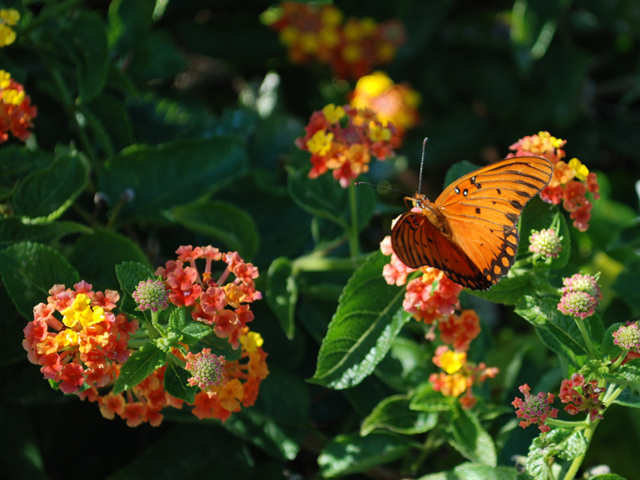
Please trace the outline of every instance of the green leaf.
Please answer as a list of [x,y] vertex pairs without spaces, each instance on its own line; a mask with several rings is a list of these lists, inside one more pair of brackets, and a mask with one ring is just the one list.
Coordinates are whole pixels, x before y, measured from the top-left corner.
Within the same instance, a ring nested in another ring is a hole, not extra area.
[[586,452],[588,446],[588,442],[585,437],[583,430],[571,432],[571,435],[558,445],[558,456],[563,459],[571,461],[577,458]]
[[613,359],[618,357],[623,351],[618,346],[614,344],[614,340],[613,333],[617,331],[621,326],[625,325],[625,323],[618,322],[620,323],[615,323],[609,326],[603,336],[603,341],[601,347],[602,354],[607,357]]
[[59,157],[46,169],[34,171],[27,176],[18,186],[14,194],[13,203],[16,214],[26,216],[37,222],[48,222],[56,219],[69,207],[84,188],[87,182],[88,168],[78,155],[64,155]]
[[[106,136],[105,141],[117,152],[132,144],[133,140],[133,135],[131,122],[123,101],[115,96],[104,92],[91,100],[90,104],[85,104],[82,111],[92,117],[96,124],[96,128],[100,128]],[[102,145],[108,155],[107,145]]]
[[412,316],[402,309],[405,290],[394,285],[388,285],[382,276],[383,267],[389,259],[380,252],[376,252],[356,271],[349,281],[340,299],[337,311],[329,325],[329,329],[320,349],[316,371],[313,378],[315,383],[337,389],[347,388],[357,384],[369,375],[390,349],[391,343],[402,327]]
[[517,480],[521,478],[519,473],[515,468],[502,466],[496,467],[472,463],[464,463],[449,471],[436,473],[420,477],[416,480]]
[[179,332],[186,326],[188,321],[190,320],[190,316],[188,308],[183,306],[171,309],[169,313],[168,324],[169,329],[173,332]]
[[132,296],[133,293],[140,282],[150,279],[155,279],[153,272],[147,266],[140,263],[132,262],[125,262],[119,265],[116,265],[115,269],[117,278],[123,293],[122,301],[120,308],[122,311],[132,317],[141,318],[151,321],[151,313],[147,310],[143,312],[136,310],[137,305]]
[[267,452],[272,457],[279,460],[293,460],[298,455],[303,437],[308,432],[307,427],[310,405],[311,401],[307,385],[295,375],[279,369],[270,367],[270,375],[260,384],[260,392],[255,405],[231,416],[223,425],[237,436],[250,442]]
[[458,406],[447,412],[448,421],[446,427],[450,435],[449,443],[461,454],[466,458],[474,462],[491,466],[496,466],[497,459],[495,446],[491,437],[482,427],[476,416],[472,413]]
[[[213,354],[220,356],[224,356],[227,361],[231,361],[240,359],[242,351],[240,348],[234,350],[227,338],[219,338],[215,333],[211,333],[205,337],[194,345],[193,351],[199,351],[205,348],[209,348]],[[193,329],[200,328],[193,325]],[[191,330],[187,327],[187,331]]]
[[72,54],[76,59],[76,75],[80,99],[86,101],[100,93],[106,81],[108,69],[108,55],[106,31],[105,27],[98,15],[80,11],[70,27],[71,38],[76,49]]
[[45,302],[49,291],[55,284],[63,284],[67,287],[71,287],[80,280],[79,274],[63,256],[54,249],[40,244],[28,242],[14,244],[0,252],[0,272],[3,283],[19,313],[25,318],[29,320],[33,318],[33,307],[41,302]]
[[25,223],[19,218],[14,216],[0,219],[0,248],[4,248],[16,243],[27,241],[42,243],[54,242],[67,235],[80,233],[84,234],[88,234],[92,232],[90,228],[78,223],[61,221],[52,223],[42,224],[31,224]]
[[126,466],[109,476],[109,480],[133,480],[151,478],[155,480],[192,480],[210,477],[214,471],[216,478],[228,480],[246,480],[252,478],[252,468],[247,461],[242,441],[220,428],[201,424],[171,426],[161,438],[139,454]]
[[376,406],[370,415],[365,418],[360,429],[360,435],[366,436],[376,429],[386,429],[399,434],[411,435],[423,433],[432,429],[436,426],[438,419],[438,414],[434,412],[415,411],[410,409],[410,399],[403,395],[398,395],[389,397]]
[[608,474],[602,474],[589,477],[589,480],[626,480],[625,478],[619,475],[610,473]]
[[468,290],[468,292],[476,296],[495,303],[500,303],[506,305],[516,305],[522,299],[525,294],[530,294],[533,287],[532,283],[533,273],[528,272],[521,275],[512,277],[504,277],[495,285],[485,291],[478,291]]
[[640,259],[634,258],[625,265],[625,270],[621,273],[618,276],[612,287],[613,289],[620,297],[624,301],[637,313],[640,312]]
[[298,296],[298,289],[295,276],[291,274],[293,267],[291,261],[284,257],[279,257],[272,262],[269,268],[267,281],[266,298],[267,302],[275,314],[283,330],[289,339],[293,339],[295,332],[295,312]]
[[193,232],[203,234],[211,238],[222,241],[231,250],[238,251],[245,260],[249,261],[258,250],[259,236],[255,222],[249,213],[229,203],[218,201],[205,201],[176,207],[170,211],[169,218]]
[[640,393],[640,359],[634,359],[620,366],[615,372],[605,376],[605,379],[611,382],[625,387],[629,387],[639,393]]
[[550,475],[550,460],[557,456],[565,460],[571,461],[585,453],[588,445],[582,430],[575,431],[570,429],[555,428],[545,434],[535,438],[531,444],[526,464],[528,473],[532,474],[537,478],[546,478],[545,475]]
[[53,160],[53,156],[49,153],[42,150],[30,150],[26,147],[20,147],[16,145],[3,146],[0,150],[0,199],[7,198],[13,191],[18,181],[22,179],[33,171],[44,170],[52,164]]
[[614,403],[633,408],[640,408],[640,394],[632,389],[626,389],[615,399]]
[[172,359],[172,355],[169,355],[164,377],[164,387],[167,393],[174,397],[185,401],[191,404],[193,404],[195,400],[195,396],[199,389],[197,386],[191,386],[188,384],[188,380],[192,375],[188,372],[174,360]]
[[147,342],[144,346],[132,354],[122,367],[113,388],[113,393],[118,394],[137,385],[144,380],[157,369],[166,364],[166,354],[159,349],[153,342]]
[[188,65],[185,56],[176,45],[172,35],[169,31],[164,29],[160,30],[153,30],[147,33],[142,40],[135,45],[135,50],[134,54],[136,61],[132,63],[127,73],[135,80],[139,83],[148,82],[154,80],[162,80],[171,79],[186,69]]
[[389,463],[402,457],[407,454],[411,447],[409,440],[399,436],[383,433],[374,433],[363,438],[356,435],[338,435],[323,449],[318,458],[321,474],[326,478],[330,478],[368,470],[378,465]]
[[[516,313],[534,325],[540,331],[544,330],[566,349],[568,349],[576,355],[588,355],[588,350],[583,337],[576,322],[573,318],[561,314],[557,309],[557,299],[547,297],[541,298],[525,295],[521,300],[515,310]],[[589,321],[585,320],[586,331],[590,331]]]
[[457,406],[457,401],[455,397],[445,397],[438,391],[433,390],[433,385],[430,383],[425,383],[416,393],[412,399],[409,408],[413,410],[428,412],[439,412],[451,410]]
[[355,188],[358,229],[361,230],[366,226],[373,215],[375,207],[375,193],[373,188],[365,186],[344,188],[329,174],[325,174],[313,179],[308,177],[311,166],[296,170],[288,167],[288,186],[291,197],[300,207],[312,214],[332,221],[346,229],[350,228],[351,220],[350,188]]
[[125,191],[132,191],[134,199],[122,207],[116,223],[120,225],[142,219],[162,220],[161,212],[188,203],[204,196],[213,189],[225,185],[244,170],[247,160],[245,149],[240,139],[232,136],[219,136],[208,139],[190,139],[180,140],[156,146],[134,145],[109,160],[98,178],[99,189],[104,192],[112,206],[116,205]]
[[186,324],[180,331],[184,334],[194,339],[201,340],[212,334],[212,327],[201,322],[194,321],[189,319]]
[[153,15],[155,2],[147,0],[115,0],[110,3],[108,12],[109,26],[108,34],[109,46],[118,50],[119,52],[124,53],[135,46],[138,42],[142,41],[153,23]]
[[96,286],[96,290],[115,289],[118,283],[115,266],[121,263],[129,261],[139,263],[150,269],[150,264],[147,258],[138,245],[128,238],[114,231],[101,228],[96,228],[92,234],[85,234],[80,236],[74,246],[70,260],[78,269],[83,278]]

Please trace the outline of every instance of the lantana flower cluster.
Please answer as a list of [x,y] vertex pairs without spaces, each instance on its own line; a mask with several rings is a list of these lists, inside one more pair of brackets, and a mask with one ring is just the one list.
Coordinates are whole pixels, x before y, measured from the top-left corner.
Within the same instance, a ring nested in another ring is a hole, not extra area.
[[416,320],[432,326],[427,338],[433,339],[436,324],[440,332],[440,337],[443,342],[452,345],[456,351],[467,351],[472,340],[478,336],[481,330],[478,315],[472,310],[466,310],[456,313],[460,308],[459,296],[464,287],[449,279],[442,271],[431,267],[421,267],[422,276],[407,282],[407,275],[416,270],[405,266],[393,252],[390,236],[386,236],[379,246],[383,254],[391,256],[390,261],[383,269],[383,276],[388,284],[400,286],[406,284],[406,292],[403,304],[404,310],[412,314]]
[[20,140],[25,141],[30,137],[31,133],[28,129],[33,126],[32,121],[37,115],[37,108],[31,105],[29,96],[25,94],[24,87],[13,79],[11,77],[10,73],[0,69],[0,143],[4,142],[8,139],[9,133]]
[[584,319],[592,315],[599,302],[602,298],[602,294],[597,282],[598,278],[593,276],[576,273],[572,277],[563,279],[562,297],[557,309],[566,315],[578,317]]
[[548,186],[541,191],[540,196],[543,201],[556,205],[562,203],[564,209],[570,213],[570,217],[574,220],[574,227],[581,231],[587,231],[593,205],[586,195],[589,191],[595,200],[599,199],[599,186],[597,182],[596,174],[592,172],[576,158],[571,159],[567,164],[564,160],[566,154],[562,147],[566,145],[566,140],[559,139],[550,135],[547,131],[541,131],[536,135],[526,136],[509,147],[516,152],[508,157],[526,156],[531,155],[545,157],[553,163],[554,169],[553,176]]
[[532,230],[529,240],[530,242],[529,251],[535,254],[536,257],[546,260],[546,259],[557,258],[562,249],[561,240],[562,242],[563,237],[558,235],[557,231],[553,228],[543,229],[540,231]]
[[28,323],[24,330],[23,346],[28,353],[28,358],[31,363],[41,366],[41,371],[45,378],[56,383],[61,391],[68,394],[77,393],[88,388],[103,387],[113,382],[118,375],[120,367],[129,357],[131,351],[127,346],[130,336],[138,330],[138,320],[128,320],[125,315],[112,313],[120,296],[116,291],[94,292],[91,284],[83,281],[75,284],[73,290],[62,285],[55,285],[50,289],[46,304],[41,303],[34,307],[34,320]]
[[16,33],[11,27],[16,25],[20,17],[20,13],[14,9],[0,9],[0,48],[12,44],[16,38]]
[[385,125],[389,122],[393,123],[397,129],[397,134],[392,139],[394,149],[399,147],[406,131],[418,123],[419,115],[417,108],[421,100],[420,94],[416,91],[411,89],[408,84],[397,84],[385,73],[380,70],[369,75],[363,76],[357,81],[355,89],[351,94],[350,105],[358,109],[368,108],[377,114],[377,118]]
[[[251,264],[244,262],[237,252],[222,253],[217,249],[210,246],[204,247],[181,246],[177,251],[179,259],[166,262],[166,267],[159,267],[154,274],[161,276],[169,292],[169,302],[176,306],[193,307],[191,315],[194,320],[213,326],[214,331],[219,338],[227,338],[235,350],[239,345],[239,338],[247,324],[253,320],[254,316],[250,309],[251,303],[262,298],[261,293],[256,290],[254,280],[258,275],[258,269]],[[221,261],[226,264],[223,272],[216,280],[212,278],[212,261]],[[205,267],[201,276],[196,265],[196,259],[205,259]]]
[[586,382],[583,375],[575,372],[570,379],[566,379],[562,381],[559,397],[562,403],[568,403],[565,409],[570,415],[575,415],[581,412],[585,412],[589,415],[590,421],[603,418],[601,412],[605,409],[604,405],[600,399],[600,395],[606,390],[598,386],[598,382],[594,380]]
[[524,400],[520,398],[516,397],[512,403],[516,410],[517,417],[522,419],[519,425],[524,428],[534,424],[538,425],[541,432],[546,432],[550,431],[550,427],[545,424],[548,418],[556,418],[558,410],[551,407],[556,395],[550,393],[546,394],[540,391],[535,397],[529,393],[531,389],[526,383],[518,388],[524,395]]
[[472,386],[483,384],[486,379],[495,377],[499,371],[494,367],[488,367],[483,363],[476,365],[467,361],[467,356],[466,352],[456,352],[449,349],[445,344],[438,347],[432,360],[434,364],[443,369],[444,372],[430,374],[429,380],[433,385],[434,391],[440,391],[444,396],[459,397],[462,393],[466,393],[460,400],[461,406],[465,409],[470,409],[475,405],[477,401],[473,395]]
[[[91,285],[83,281],[75,285],[75,290],[65,289],[63,285],[56,285],[51,289],[47,304],[42,303],[34,308],[34,320],[26,326],[23,344],[32,363],[42,365],[41,370],[47,379],[53,380],[64,393],[77,393],[81,398],[97,403],[103,416],[111,420],[117,415],[126,420],[128,426],[135,427],[145,422],[157,427],[163,420],[162,409],[168,407],[180,409],[185,402],[192,407],[192,413],[200,419],[215,418],[225,421],[232,413],[255,404],[261,382],[269,373],[261,336],[245,325],[254,319],[248,304],[262,297],[253,283],[259,272],[252,264],[244,262],[237,252],[222,253],[210,246],[200,247],[183,246],[178,249],[178,260],[168,262],[166,267],[157,269],[161,279],[141,281],[133,294],[140,311],[151,310],[154,320],[138,331],[138,320],[129,321],[125,315],[112,313],[120,294],[114,291],[93,292]],[[208,347],[194,354],[185,343],[170,347],[171,355],[178,362],[184,362],[185,368],[191,375],[187,384],[200,388],[192,404],[174,397],[164,389],[166,365],[157,369],[143,381],[121,393],[114,393],[111,389],[118,377],[122,367],[134,350],[127,345],[135,332],[135,345],[157,336],[158,314],[170,306],[189,308],[193,319],[211,326],[211,334],[226,339],[233,348],[240,351],[237,359],[229,360],[211,353]],[[214,281],[212,266],[213,260],[225,262],[222,274]],[[201,276],[195,263],[196,259],[204,259],[205,269]]]
[[371,72],[371,67],[388,63],[394,59],[398,47],[405,42],[405,32],[401,22],[394,20],[379,23],[370,18],[359,19],[351,18],[344,21],[344,13],[332,5],[316,5],[308,3],[290,2],[282,2],[278,8],[269,11],[263,16],[273,29],[279,32],[281,42],[287,47],[290,60],[298,65],[316,61],[330,65],[335,75],[341,78],[358,78]]
[[309,178],[316,178],[329,170],[333,170],[333,177],[338,180],[343,188],[347,188],[351,182],[361,174],[368,171],[372,155],[379,160],[384,160],[395,155],[392,148],[393,138],[397,133],[394,125],[389,122],[382,123],[373,111],[366,109],[359,110],[348,105],[340,106],[329,104],[321,110],[313,113],[308,124],[305,128],[306,134],[295,141],[297,147],[311,153],[312,168],[309,174]]

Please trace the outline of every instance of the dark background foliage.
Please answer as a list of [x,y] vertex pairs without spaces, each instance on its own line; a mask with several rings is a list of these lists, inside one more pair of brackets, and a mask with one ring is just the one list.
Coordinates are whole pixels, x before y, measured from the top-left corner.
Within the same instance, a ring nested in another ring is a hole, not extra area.
[[[179,244],[215,244],[237,250],[261,269],[259,289],[265,292],[268,269],[278,256],[293,259],[342,235],[335,225],[300,208],[289,196],[286,167],[299,168],[308,164],[308,154],[297,151],[293,144],[312,112],[329,103],[346,103],[345,95],[354,84],[335,79],[323,65],[291,65],[277,35],[258,18],[272,3],[261,1],[214,1],[12,2],[3,5],[20,9],[24,20],[16,44],[0,50],[0,65],[24,86],[38,110],[34,131],[38,148],[49,156],[42,165],[32,158],[25,169],[45,168],[52,157],[77,148],[88,158],[90,184],[81,184],[75,207],[64,212],[57,223],[59,231],[44,231],[38,241],[53,244],[96,289],[118,288],[113,265],[130,259],[155,267],[172,258]],[[534,2],[416,1],[395,2],[347,1],[336,3],[348,16],[402,20],[408,39],[386,71],[396,83],[407,82],[422,95],[421,123],[410,132],[399,151],[400,162],[375,164],[368,177],[374,182],[387,181],[405,191],[415,191],[422,138],[428,136],[423,190],[433,199],[441,190],[447,168],[463,158],[481,165],[504,157],[517,139],[545,130],[568,141],[566,152],[597,172],[604,199],[595,207],[590,232],[574,236],[569,274],[581,266],[603,273],[606,300],[601,312],[605,325],[636,319],[640,310],[636,181],[640,180],[640,3],[630,0],[542,0]],[[304,382],[314,374],[319,346],[351,270],[334,272],[306,272],[298,278],[297,326],[286,335],[265,300],[255,304],[253,328],[264,336],[271,376],[265,382],[257,405],[225,423],[200,422],[180,412],[167,413],[162,427],[129,429],[122,420],[105,421],[96,406],[53,391],[20,347],[25,320],[2,288],[0,425],[6,444],[0,451],[4,478],[191,478],[206,476],[231,479],[318,478],[317,454],[335,435],[356,433],[364,416],[381,400],[403,389],[392,379],[405,373],[397,356],[390,355],[373,375],[353,389],[337,391]],[[560,369],[522,320],[510,311],[467,297],[486,322],[480,355],[489,355],[488,365],[506,366],[517,351],[522,352],[522,367],[510,390],[492,386],[507,403],[525,381],[537,390],[558,389]],[[640,434],[639,410],[612,407],[590,450],[587,465],[615,464],[617,473],[635,478]],[[379,193],[373,219],[360,235],[364,251],[373,251],[390,229],[391,218],[404,210],[400,195]],[[503,438],[499,464],[512,465],[512,455],[524,455],[537,431],[516,429]],[[432,455],[422,474],[451,469],[464,459],[445,444]],[[412,458],[408,457],[348,478],[397,478]],[[6,220],[2,227],[1,248],[36,235],[32,229],[21,238]],[[111,225],[110,219],[125,189],[135,188],[135,200],[122,208]],[[428,351],[411,375],[424,379],[432,367]],[[3,186],[9,191],[26,172],[1,172]],[[77,224],[115,228],[88,234]],[[6,159],[15,139],[0,147]],[[259,107],[273,100],[273,109]]]

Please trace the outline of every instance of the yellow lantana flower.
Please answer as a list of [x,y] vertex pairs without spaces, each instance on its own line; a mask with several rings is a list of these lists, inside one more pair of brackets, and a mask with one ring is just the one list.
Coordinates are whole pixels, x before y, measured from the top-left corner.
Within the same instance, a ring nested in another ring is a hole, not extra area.
[[344,117],[345,113],[343,106],[337,106],[337,107],[333,104],[327,104],[322,110],[324,116],[327,121],[331,124],[337,123],[340,119]]
[[3,20],[6,25],[13,26],[17,24],[17,22],[20,18],[20,14],[17,10],[13,9],[0,9],[0,20]]
[[467,357],[466,352],[456,352],[449,350],[441,355],[440,358],[441,368],[449,374],[453,374],[462,368],[466,362]]
[[250,332],[246,335],[239,336],[239,341],[247,352],[252,353],[256,352],[258,348],[263,345],[264,341],[260,334],[256,332]]
[[307,142],[307,147],[309,151],[313,154],[317,154],[322,156],[328,153],[332,145],[332,142],[334,137],[333,133],[327,133],[323,130],[318,130]]
[[589,169],[576,158],[569,161],[569,165],[573,170],[575,172],[575,176],[581,181],[585,181],[589,173]]

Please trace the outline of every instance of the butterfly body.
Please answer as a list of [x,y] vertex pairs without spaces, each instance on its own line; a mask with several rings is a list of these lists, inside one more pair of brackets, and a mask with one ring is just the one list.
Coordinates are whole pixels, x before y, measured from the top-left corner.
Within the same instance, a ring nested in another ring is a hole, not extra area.
[[497,162],[470,173],[453,182],[433,203],[424,195],[419,193],[405,199],[413,203],[414,209],[402,215],[393,228],[391,238],[393,251],[404,264],[412,268],[429,266],[442,270],[453,281],[471,289],[482,290],[489,288],[506,275],[515,261],[519,240],[519,236],[516,225],[526,203],[543,189],[550,181],[554,168],[549,160],[538,157],[514,157]]

